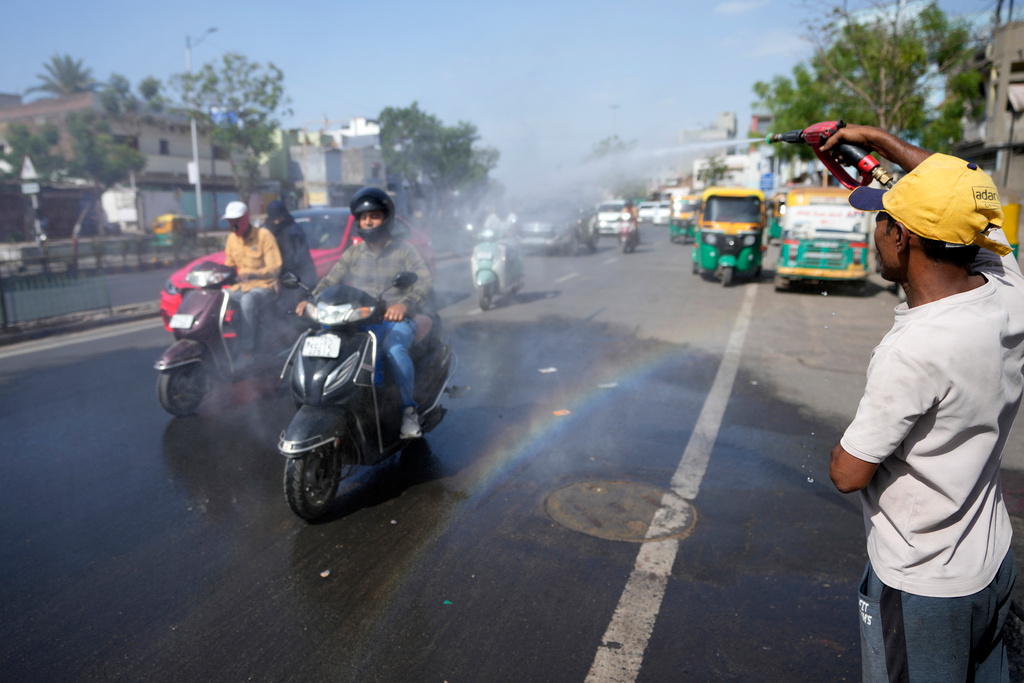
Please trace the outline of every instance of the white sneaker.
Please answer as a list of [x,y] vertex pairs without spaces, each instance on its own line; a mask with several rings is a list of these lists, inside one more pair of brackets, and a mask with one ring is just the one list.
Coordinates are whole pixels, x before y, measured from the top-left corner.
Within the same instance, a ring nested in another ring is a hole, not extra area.
[[402,419],[400,434],[401,439],[409,439],[420,438],[422,434],[420,427],[419,418],[415,408],[411,406],[404,409]]

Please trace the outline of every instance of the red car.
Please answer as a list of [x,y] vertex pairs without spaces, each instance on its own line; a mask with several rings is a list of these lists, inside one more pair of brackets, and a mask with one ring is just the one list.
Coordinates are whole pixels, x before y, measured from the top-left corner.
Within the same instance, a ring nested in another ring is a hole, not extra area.
[[[293,211],[292,215],[298,225],[305,230],[311,253],[319,277],[323,277],[332,267],[347,247],[358,240],[350,211],[346,208],[320,208]],[[169,330],[169,322],[181,303],[182,289],[187,287],[185,277],[196,264],[205,261],[224,263],[227,254],[222,251],[198,258],[173,273],[164,285],[160,300],[161,315],[165,326]],[[428,237],[398,215],[393,231],[396,236],[401,237],[417,248],[432,274],[436,274],[435,259],[432,245]],[[316,283],[305,283],[311,287]]]

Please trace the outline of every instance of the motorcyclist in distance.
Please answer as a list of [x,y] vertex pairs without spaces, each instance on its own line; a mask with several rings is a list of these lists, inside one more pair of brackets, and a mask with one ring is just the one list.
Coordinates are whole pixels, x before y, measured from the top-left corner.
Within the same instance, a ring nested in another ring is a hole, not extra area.
[[[398,386],[402,401],[402,415],[401,438],[417,438],[422,435],[414,394],[414,367],[408,351],[415,339],[422,339],[429,331],[432,322],[428,315],[417,315],[432,292],[432,275],[417,249],[403,240],[392,238],[391,233],[395,218],[395,209],[391,197],[379,188],[367,187],[356,193],[350,203],[351,212],[357,224],[357,235],[362,241],[348,248],[328,273],[310,293],[315,296],[328,287],[342,282],[371,294],[377,294],[389,288],[395,276],[404,270],[417,273],[418,281],[406,291],[391,289],[384,294],[388,307],[384,316],[388,328],[382,343],[394,380]],[[302,315],[308,302],[304,299],[296,306],[296,314]]]

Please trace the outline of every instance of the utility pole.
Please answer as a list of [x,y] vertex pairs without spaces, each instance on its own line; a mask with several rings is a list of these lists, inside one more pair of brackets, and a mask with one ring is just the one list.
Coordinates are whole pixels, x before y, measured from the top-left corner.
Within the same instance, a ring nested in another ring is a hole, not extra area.
[[[192,144],[193,160],[192,164],[195,174],[195,186],[197,218],[199,232],[204,229],[203,207],[201,183],[201,173],[198,160],[198,151],[197,130],[194,112],[190,112],[191,140]],[[188,75],[192,76],[191,38],[186,35],[186,62]],[[206,36],[218,29],[209,27],[197,40],[195,45],[199,45]],[[196,103],[194,93],[190,92],[192,99],[191,103],[193,111]],[[213,223],[216,227],[216,217]]]

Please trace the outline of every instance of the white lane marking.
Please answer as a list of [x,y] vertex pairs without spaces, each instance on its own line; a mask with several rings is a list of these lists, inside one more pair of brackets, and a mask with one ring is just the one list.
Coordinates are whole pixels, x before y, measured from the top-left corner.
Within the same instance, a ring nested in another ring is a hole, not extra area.
[[554,283],[558,284],[569,280],[579,276],[580,274],[577,272],[573,272],[555,280]]
[[602,263],[605,264],[610,264],[615,262],[620,259],[618,257],[615,257],[607,259]]
[[[642,543],[632,572],[609,625],[598,648],[586,683],[633,683],[638,675],[645,650],[659,612],[678,549],[679,543],[675,538]],[[648,537],[657,536],[663,528],[671,528],[671,520],[678,515],[684,501],[696,499],[738,371],[743,344],[750,324],[757,287],[751,286],[747,290],[717,374],[680,462],[672,478],[671,492],[666,493],[648,531]]]
[[117,324],[103,327],[93,330],[18,343],[5,347],[0,347],[0,359],[49,350],[74,344],[98,340],[114,336],[118,336],[163,326],[162,318],[157,317],[129,323]]

